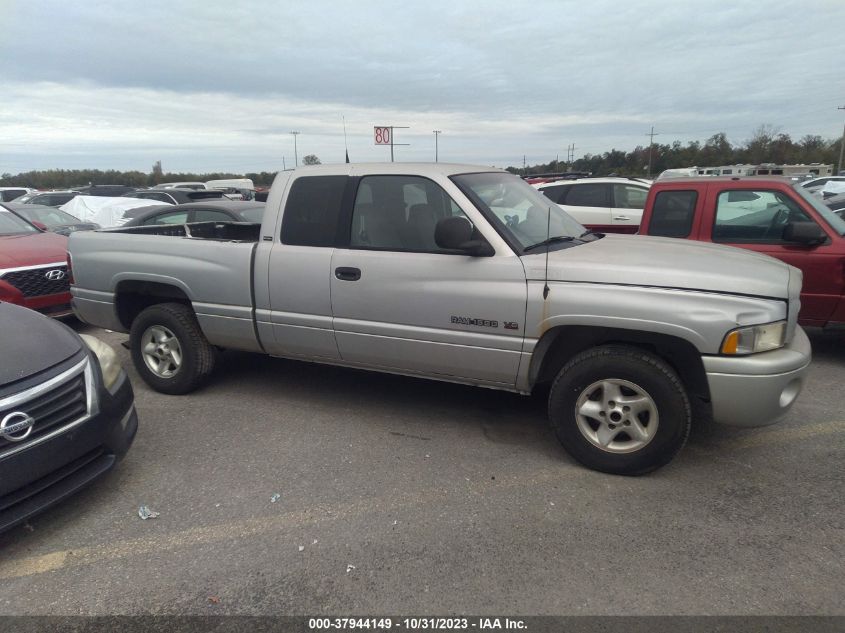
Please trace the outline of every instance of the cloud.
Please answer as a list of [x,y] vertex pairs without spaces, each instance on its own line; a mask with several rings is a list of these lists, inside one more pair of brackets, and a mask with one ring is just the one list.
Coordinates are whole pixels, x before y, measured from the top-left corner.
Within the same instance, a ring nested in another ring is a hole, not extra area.
[[760,123],[771,123],[796,136],[807,133],[839,135],[837,65],[845,50],[837,28],[845,18],[845,6],[837,2],[778,2],[776,6],[744,4],[715,8],[686,3],[540,2],[524,5],[502,2],[469,3],[311,2],[262,3],[146,2],[75,3],[32,0],[2,6],[4,23],[21,25],[20,35],[0,41],[0,72],[4,78],[4,106],[0,114],[0,131],[6,147],[0,170],[11,171],[25,166],[63,166],[61,160],[117,161],[146,169],[151,156],[166,155],[183,169],[216,169],[215,164],[272,163],[293,157],[289,130],[299,130],[306,153],[342,156],[342,113],[346,116],[351,153],[370,159],[384,158],[384,150],[371,145],[373,124],[411,125],[401,136],[413,145],[396,151],[403,158],[430,159],[434,145],[430,130],[442,128],[441,155],[453,160],[500,164],[520,162],[524,153],[546,162],[572,142],[589,152],[644,145],[651,124],[663,135],[657,140],[704,138],[720,130],[741,141]]

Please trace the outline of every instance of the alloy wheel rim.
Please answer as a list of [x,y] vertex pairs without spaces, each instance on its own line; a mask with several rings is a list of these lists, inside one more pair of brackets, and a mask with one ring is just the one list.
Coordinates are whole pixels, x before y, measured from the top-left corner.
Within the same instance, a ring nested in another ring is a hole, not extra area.
[[659,419],[656,403],[646,390],[632,382],[620,379],[612,378],[594,382],[583,390],[576,401],[575,412],[577,426],[582,435],[594,446],[606,452],[617,454],[631,453],[642,449],[653,439],[657,431]]
[[155,325],[146,329],[142,336],[141,347],[144,363],[151,372],[161,378],[171,378],[178,372],[182,364],[183,356],[180,344],[174,333],[162,325]]

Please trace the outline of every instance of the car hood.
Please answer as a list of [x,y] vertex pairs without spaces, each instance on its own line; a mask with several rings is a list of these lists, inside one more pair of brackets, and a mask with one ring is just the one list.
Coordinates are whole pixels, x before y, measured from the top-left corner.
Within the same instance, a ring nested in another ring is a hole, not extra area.
[[0,363],[0,390],[4,386],[50,368],[78,353],[82,346],[80,339],[65,325],[31,310],[8,303],[0,303],[0,355],[6,362]]
[[49,232],[10,236],[0,236],[0,270],[8,268],[16,268],[66,262],[67,255],[67,237]]
[[[595,241],[549,253],[548,278],[555,281],[563,281],[673,288],[784,299],[788,299],[789,266],[771,257],[738,248],[680,239],[632,235],[609,235]],[[543,280],[545,267],[545,252],[524,257],[528,279]]]

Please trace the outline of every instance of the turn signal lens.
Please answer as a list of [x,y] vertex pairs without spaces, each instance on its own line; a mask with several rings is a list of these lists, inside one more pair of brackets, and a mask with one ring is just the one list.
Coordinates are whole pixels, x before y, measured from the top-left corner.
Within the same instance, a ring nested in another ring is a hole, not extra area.
[[786,320],[773,323],[752,326],[733,330],[727,334],[721,347],[721,353],[728,355],[744,355],[773,350],[784,346],[786,335]]

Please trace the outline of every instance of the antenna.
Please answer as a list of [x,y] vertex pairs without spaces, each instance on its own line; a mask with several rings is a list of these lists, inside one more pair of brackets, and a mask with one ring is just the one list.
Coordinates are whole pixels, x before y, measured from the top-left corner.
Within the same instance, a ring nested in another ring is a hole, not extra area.
[[550,228],[551,206],[548,207],[547,226],[547,230],[545,262],[544,287],[543,292],[543,297],[545,301],[548,296],[549,292],[548,279],[548,263],[550,246],[547,241],[550,239]]

